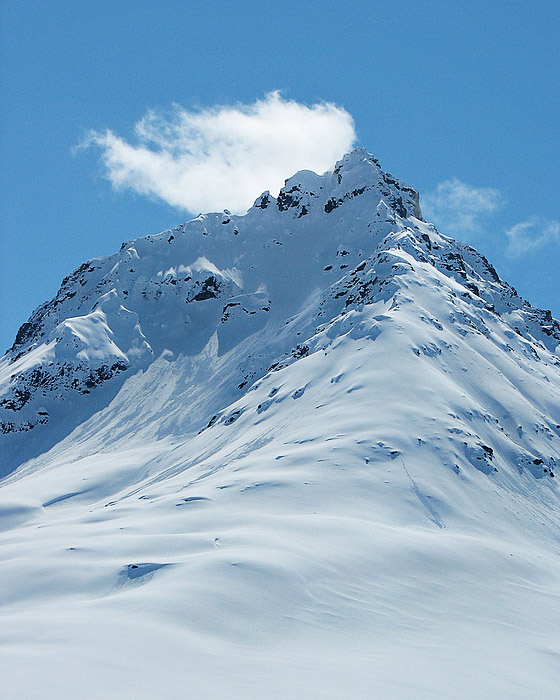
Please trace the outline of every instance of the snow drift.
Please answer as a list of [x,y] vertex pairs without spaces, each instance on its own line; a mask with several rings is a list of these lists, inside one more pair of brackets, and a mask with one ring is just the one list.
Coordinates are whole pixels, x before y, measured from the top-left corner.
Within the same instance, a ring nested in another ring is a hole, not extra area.
[[243,217],[226,212],[203,215],[173,230],[127,242],[112,256],[89,261],[64,280],[56,298],[35,310],[0,363],[2,622],[0,631],[11,697],[411,698],[553,698],[559,681],[559,532],[557,472],[560,458],[560,326],[550,315],[521,299],[477,250],[443,235],[422,219],[417,191],[385,172],[365,149],[356,149],[322,176],[305,170],[288,179],[277,199],[265,192]]

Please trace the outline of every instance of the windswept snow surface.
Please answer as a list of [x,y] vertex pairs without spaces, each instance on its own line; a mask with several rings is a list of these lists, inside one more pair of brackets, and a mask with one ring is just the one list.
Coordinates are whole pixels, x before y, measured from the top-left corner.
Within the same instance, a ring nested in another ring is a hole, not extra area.
[[2,475],[0,498],[0,633],[3,692],[7,698],[216,698],[432,700],[454,698],[516,700],[557,698],[560,679],[560,525],[557,481],[560,477],[560,326],[547,314],[522,301],[477,251],[442,235],[422,220],[416,192],[383,171],[369,153],[358,148],[322,177],[306,171],[289,179],[277,200],[265,192],[243,218],[225,213],[202,216],[177,229],[123,244],[119,254],[88,262],[65,280],[57,297],[35,311],[0,364]]

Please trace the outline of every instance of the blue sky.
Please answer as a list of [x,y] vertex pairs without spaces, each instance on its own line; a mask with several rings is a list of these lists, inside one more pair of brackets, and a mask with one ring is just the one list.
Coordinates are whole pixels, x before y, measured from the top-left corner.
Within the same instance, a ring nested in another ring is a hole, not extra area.
[[[187,210],[207,201],[202,196],[184,200],[165,183],[148,183],[129,173],[115,190],[116,166],[107,167],[109,133],[128,148],[127,157],[137,157],[143,144],[134,130],[142,119],[158,137],[199,116],[216,117],[216,106],[234,106],[242,114],[256,114],[276,90],[281,108],[295,107],[293,128],[315,128],[318,105],[329,103],[341,110],[332,115],[335,136],[322,139],[333,148],[344,143],[344,115],[350,115],[357,141],[377,156],[384,168],[418,188],[425,210],[443,232],[468,241],[488,256],[500,273],[528,300],[560,316],[558,288],[560,263],[560,57],[557,49],[560,32],[560,3],[543,2],[351,2],[203,2],[47,1],[28,2],[5,0],[0,7],[1,310],[0,346],[9,347],[19,326],[38,304],[54,296],[62,278],[86,259],[114,252],[123,240],[162,230],[191,218]],[[315,144],[308,158],[320,164],[330,151]],[[267,186],[256,181],[253,199]],[[89,137],[91,147],[75,148]]]

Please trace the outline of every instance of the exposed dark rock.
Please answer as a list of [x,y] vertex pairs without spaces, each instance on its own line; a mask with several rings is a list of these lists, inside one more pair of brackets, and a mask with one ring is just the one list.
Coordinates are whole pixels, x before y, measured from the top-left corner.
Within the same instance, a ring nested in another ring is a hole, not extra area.
[[267,208],[269,204],[271,199],[269,194],[268,192],[263,194],[257,202],[256,201],[254,207],[261,209],[265,209]]
[[277,206],[279,211],[285,211],[293,207],[298,207],[301,198],[299,190],[296,185],[289,190],[290,191],[281,190],[278,196],[277,201]]
[[220,287],[219,283],[214,276],[210,276],[201,284],[201,289],[193,298],[194,301],[201,301],[214,298],[218,298],[217,297]]

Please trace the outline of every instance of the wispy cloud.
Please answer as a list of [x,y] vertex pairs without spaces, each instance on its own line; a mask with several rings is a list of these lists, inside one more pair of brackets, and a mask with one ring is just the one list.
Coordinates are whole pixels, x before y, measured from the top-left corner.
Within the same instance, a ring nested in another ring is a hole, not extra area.
[[514,257],[518,257],[551,244],[560,242],[560,221],[554,220],[545,220],[534,215],[531,219],[517,224],[505,232],[507,240],[507,251],[510,256]]
[[286,178],[302,168],[323,172],[352,147],[356,137],[353,119],[345,109],[328,102],[307,105],[285,99],[276,91],[253,103],[214,107],[192,111],[177,105],[166,115],[150,111],[135,125],[136,143],[130,143],[110,130],[90,132],[83,145],[100,147],[107,177],[115,189],[129,188],[139,193],[156,197],[175,207],[194,213],[227,208],[237,213],[243,213],[266,188],[276,195]]
[[457,177],[440,183],[434,192],[422,196],[422,209],[426,219],[434,222],[445,232],[458,237],[472,237],[484,232],[484,227],[487,217],[500,209],[503,203],[503,199],[499,190],[487,187],[474,187],[461,181]]
[[[475,187],[454,178],[440,183],[434,191],[422,197],[422,210],[426,220],[434,222],[442,232],[476,243],[488,235],[487,228],[492,221],[492,216],[502,209],[505,200],[500,191],[494,188]],[[560,240],[560,221],[547,219],[534,215],[528,219],[517,223],[507,230],[492,225],[492,239],[500,246],[503,253],[510,258],[517,258],[552,244],[558,244]]]

